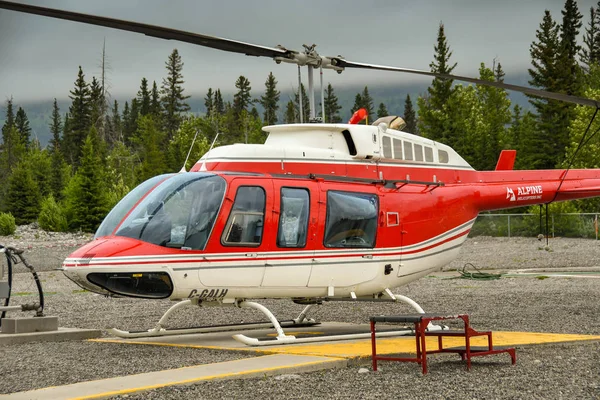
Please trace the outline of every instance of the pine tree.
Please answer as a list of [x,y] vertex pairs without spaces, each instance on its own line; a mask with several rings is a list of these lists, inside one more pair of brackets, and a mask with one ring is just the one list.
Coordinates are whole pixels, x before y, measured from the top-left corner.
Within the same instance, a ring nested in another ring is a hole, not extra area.
[[20,161],[24,158],[26,150],[25,145],[22,140],[21,134],[20,133],[14,124],[9,127],[7,127],[4,136],[4,141],[2,145],[1,170],[3,177],[6,177]]
[[99,141],[94,127],[92,128],[85,140],[82,149],[82,155],[79,169],[65,190],[66,194],[65,199],[67,206],[70,229],[79,229],[85,232],[94,232],[98,227],[108,211],[108,206],[106,196],[106,186],[104,180],[104,171],[97,152],[94,147],[94,143]]
[[279,108],[279,104],[280,94],[276,87],[277,81],[271,71],[265,83],[265,94],[260,97],[260,103],[264,109],[263,121],[265,125],[275,125],[278,119],[277,116],[277,112]]
[[380,103],[377,112],[377,118],[381,118],[389,115],[387,108],[384,103]]
[[139,119],[138,124],[138,129],[135,135],[134,142],[141,162],[136,173],[137,177],[137,182],[142,182],[154,176],[168,171],[167,162],[163,143],[165,142],[164,133],[158,127],[152,116],[144,116]]
[[33,140],[27,153],[26,158],[26,164],[31,171],[41,197],[44,198],[52,192],[52,175],[51,171],[52,167],[52,158],[50,153],[46,149],[42,150],[39,141]]
[[[568,49],[571,37],[563,35],[564,39],[559,38],[559,27],[553,19],[550,12],[546,10],[540,27],[536,32],[536,42],[531,43],[530,52],[533,67],[528,70],[531,77],[530,84],[535,87],[550,91],[565,93],[573,83],[570,78],[566,78],[565,71],[571,70],[572,66],[567,58],[572,49]],[[564,151],[568,138],[567,128],[570,121],[570,107],[564,103],[553,100],[549,100],[532,97],[529,102],[536,108],[539,122],[539,136],[545,139],[542,143],[542,147],[532,156],[539,158],[531,163],[545,169],[550,169],[561,163],[564,156]],[[570,22],[564,21],[568,31],[573,30]]]
[[220,89],[217,89],[215,93],[214,106],[215,104],[215,111],[219,117],[225,113],[225,106],[221,93]]
[[150,112],[156,119],[160,118],[161,112],[160,95],[155,81],[153,81],[153,85],[151,93],[150,108]]
[[338,99],[334,92],[333,86],[329,83],[325,91],[324,107],[325,111],[325,115],[324,122],[329,123],[338,123],[342,121],[341,116],[338,114],[342,107],[338,103]]
[[52,138],[50,141],[49,150],[51,161],[51,165],[49,173],[49,179],[50,189],[55,199],[60,200],[62,197],[62,191],[64,188],[67,176],[65,171],[67,166],[61,151],[61,137],[62,125],[60,111],[55,97],[53,105],[52,119],[50,125],[50,130],[52,134]]
[[148,115],[151,111],[151,94],[148,87],[148,82],[146,78],[142,78],[140,88],[137,94],[137,101],[139,105],[139,115],[143,116]]
[[121,117],[119,112],[119,108],[118,101],[114,99],[113,106],[111,112],[110,124],[111,128],[112,144],[123,140],[122,131],[122,122]]
[[171,139],[178,128],[182,120],[182,113],[189,111],[190,109],[189,105],[184,101],[190,97],[183,95],[184,89],[182,85],[184,82],[182,73],[183,63],[177,49],[174,49],[165,64],[168,72],[167,78],[163,79],[161,91],[162,96],[161,101],[163,113],[163,122],[165,130],[167,134],[167,140]]
[[[452,55],[447,39],[445,35],[443,22],[439,24],[437,44],[434,48],[435,55],[434,60],[430,65],[431,72],[442,74],[451,74],[457,64],[450,65],[450,59]],[[432,85],[427,89],[430,96],[431,105],[436,109],[441,109],[445,103],[449,99],[452,94],[453,90],[452,88],[453,80],[434,78]]]
[[64,136],[63,151],[71,165],[77,165],[81,156],[81,148],[89,130],[91,114],[90,95],[90,90],[80,65],[77,79],[75,82],[75,88],[70,93],[70,97],[72,101],[69,111],[69,123],[64,125],[67,129]]
[[406,122],[406,126],[403,130],[407,132],[415,134],[419,134],[417,124],[416,113],[413,107],[412,100],[411,102],[410,94],[407,94],[405,101],[404,110],[404,121]]
[[13,107],[13,101],[12,97],[6,100],[6,115],[4,124],[2,128],[3,142],[6,143],[6,133],[7,135],[9,129],[15,126],[15,117]]
[[583,40],[585,47],[582,47],[580,54],[581,61],[586,65],[588,70],[592,64],[600,62],[600,9],[596,9],[593,7],[590,8],[590,18],[589,23],[585,30],[585,34]]
[[[309,122],[310,116],[310,102],[309,100],[303,84],[300,84],[300,93],[298,91],[295,92],[294,101],[296,117],[294,121],[306,123]],[[300,117],[300,95],[301,93],[302,99],[302,120]]]
[[128,102],[126,101],[124,105],[124,106],[121,119],[122,121],[122,139],[125,143],[126,132],[130,131],[129,130],[129,127],[127,125],[129,122],[131,118],[129,106]]
[[285,124],[290,124],[297,123],[296,116],[296,108],[295,104],[293,100],[289,100],[287,104],[286,105],[286,109],[284,119]]
[[28,118],[24,110],[20,106],[16,114],[15,121],[15,126],[19,132],[21,137],[21,140],[25,147],[29,147],[31,140],[31,130]]
[[371,123],[373,121],[374,109],[374,103],[372,98],[369,93],[368,88],[366,85],[361,94],[362,105],[363,106],[361,107],[366,109],[367,113],[367,124]]
[[103,88],[94,76],[91,83],[89,87],[90,93],[90,118],[91,124],[97,128],[97,129],[101,127],[104,120],[104,103]]
[[357,93],[355,97],[354,105],[353,106],[350,111],[351,111],[351,115],[352,115],[359,109],[363,107],[363,102],[362,97],[360,93]]
[[206,110],[206,118],[210,120],[212,115],[213,115],[214,109],[214,103],[213,98],[214,94],[212,88],[209,88],[206,96],[204,99],[204,103]]
[[6,211],[11,213],[15,218],[15,222],[19,225],[31,223],[37,219],[39,208],[39,204],[41,199],[39,191],[31,171],[26,162],[20,162],[15,167],[7,182],[6,205]]
[[236,81],[235,86],[238,90],[234,95],[233,104],[233,108],[236,118],[241,119],[242,111],[247,110],[248,107],[251,101],[251,96],[250,92],[251,88],[249,80],[243,76],[241,76]]
[[[448,110],[446,106],[454,92],[452,85],[454,80],[447,80],[435,77],[428,89],[428,97],[419,97],[418,102],[419,113],[420,117],[419,122],[419,129],[423,135],[431,139],[443,142],[451,146],[455,143],[460,140],[458,132],[456,128],[457,124],[453,123],[451,119],[456,118]],[[431,72],[443,74],[451,74],[457,64],[451,64],[450,59],[452,55],[444,30],[444,26],[441,22],[438,29],[437,43],[434,47],[434,60],[430,65]]]

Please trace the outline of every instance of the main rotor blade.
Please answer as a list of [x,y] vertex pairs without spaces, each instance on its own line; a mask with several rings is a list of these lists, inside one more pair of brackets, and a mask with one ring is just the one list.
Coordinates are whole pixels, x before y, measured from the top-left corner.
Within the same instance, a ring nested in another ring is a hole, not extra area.
[[335,58],[335,65],[344,68],[350,68],[378,70],[409,73],[454,80],[462,81],[515,91],[530,95],[576,104],[600,108],[600,102],[592,99],[552,92],[500,82],[493,81],[489,81],[473,78],[455,75],[443,74],[420,70],[388,66],[361,63],[349,61],[339,58]]
[[74,12],[11,2],[7,1],[0,1],[0,9],[4,9],[21,12],[101,26],[133,32],[141,33],[150,36],[170,40],[176,40],[230,52],[240,53],[251,56],[267,57],[271,58],[278,57],[290,58],[291,52],[283,49],[263,46],[217,37],[187,32],[169,28],[129,21]]

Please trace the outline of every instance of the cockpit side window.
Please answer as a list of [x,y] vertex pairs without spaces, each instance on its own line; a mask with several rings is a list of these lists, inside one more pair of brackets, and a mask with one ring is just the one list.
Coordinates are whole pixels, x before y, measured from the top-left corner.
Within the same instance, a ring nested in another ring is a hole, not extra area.
[[310,203],[308,190],[303,188],[295,188],[285,187],[281,189],[281,206],[279,218],[279,224],[277,240],[277,246],[285,248],[301,248],[306,246],[309,216]]
[[328,191],[327,198],[326,224],[324,242],[325,247],[344,248],[352,247],[361,248],[373,248],[375,244],[375,240],[377,228],[378,208],[378,199],[377,195],[365,193],[358,193],[335,191]]
[[222,235],[222,244],[232,246],[242,246],[255,247],[260,245],[262,240],[264,223],[266,196],[263,188],[256,186],[242,186],[238,188],[233,206],[226,225]]

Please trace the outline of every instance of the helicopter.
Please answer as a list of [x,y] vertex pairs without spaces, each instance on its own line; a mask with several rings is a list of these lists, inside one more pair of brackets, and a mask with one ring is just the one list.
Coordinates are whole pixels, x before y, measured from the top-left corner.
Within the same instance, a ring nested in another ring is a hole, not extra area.
[[[145,299],[170,299],[177,302],[163,315],[155,328],[137,333],[112,328],[111,333],[126,338],[210,332],[240,328],[274,327],[278,335],[266,341],[239,334],[234,339],[252,346],[359,338],[362,334],[304,338],[286,335],[284,328],[317,324],[308,316],[311,308],[329,301],[370,301],[405,302],[422,314],[423,308],[410,298],[391,291],[441,269],[456,258],[480,212],[600,196],[600,169],[513,170],[517,152],[503,149],[494,171],[475,171],[455,150],[444,144],[402,131],[401,119],[391,116],[363,126],[360,114],[347,124],[305,123],[263,127],[268,136],[264,144],[236,144],[211,148],[190,170],[156,176],[144,182],[127,194],[108,214],[96,232],[94,240],[75,251],[61,264],[64,274],[79,286],[96,293]],[[308,67],[310,116],[315,117],[313,69],[332,69],[341,74],[346,69],[401,72],[476,83],[596,108],[600,105],[596,100],[497,82],[412,69],[355,62],[340,56],[328,57],[318,54],[314,46],[306,46],[302,52],[279,47],[269,47],[145,24],[0,0],[0,8],[136,32],[163,39],[182,41],[220,50],[273,59],[277,63],[290,63]],[[163,327],[173,311],[190,306],[225,306],[256,309],[270,320],[264,323],[176,329]],[[280,322],[270,310],[252,299],[288,299],[306,306],[295,319]]]

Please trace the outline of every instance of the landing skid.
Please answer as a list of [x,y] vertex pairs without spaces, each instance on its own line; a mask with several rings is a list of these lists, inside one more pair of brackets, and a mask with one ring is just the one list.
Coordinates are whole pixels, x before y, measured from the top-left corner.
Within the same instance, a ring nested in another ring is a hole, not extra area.
[[[108,330],[109,333],[115,336],[128,339],[150,337],[157,337],[175,335],[232,331],[243,329],[262,329],[274,327],[273,322],[263,322],[234,324],[218,325],[173,329],[164,328],[164,325],[169,316],[177,309],[196,304],[193,300],[184,300],[172,306],[161,318],[155,327],[146,331],[126,331],[113,328]],[[275,320],[278,325],[285,327],[308,327],[320,324],[314,320],[306,318],[306,312],[309,307],[306,307],[300,315],[294,320],[279,321]]]
[[[207,326],[175,329],[168,329],[164,327],[166,320],[177,309],[192,305],[198,305],[198,299],[187,299],[173,305],[161,318],[154,328],[146,331],[131,332],[112,328],[108,332],[118,337],[129,339],[138,338],[201,333],[220,332],[239,330],[274,328],[277,333],[276,337],[265,339],[252,338],[242,334],[233,335],[233,339],[250,346],[263,346],[289,344],[361,339],[370,337],[371,333],[355,333],[309,337],[298,337],[285,334],[283,328],[298,327],[307,327],[320,324],[314,320],[307,318],[308,311],[315,305],[311,304],[305,307],[295,320],[278,321],[269,309],[259,303],[239,299],[227,304],[223,303],[206,304],[223,306],[228,305],[243,308],[252,308],[261,312],[268,318],[269,322],[263,322]],[[418,304],[408,297],[394,294],[387,288],[383,293],[388,297],[379,299],[363,298],[339,299],[333,298],[324,298],[323,301],[348,301],[357,302],[361,301],[380,302],[405,302],[414,308],[417,313],[424,313],[424,311]],[[376,337],[387,337],[407,335],[414,333],[413,329],[378,332]],[[427,329],[433,331],[447,329],[446,327],[434,325],[430,323]]]
[[[294,336],[286,335],[283,330],[281,324],[277,321],[275,317],[266,307],[254,302],[242,301],[237,305],[241,308],[253,308],[263,312],[272,322],[272,326],[277,330],[277,337],[265,339],[252,338],[242,334],[233,335],[233,338],[239,342],[251,346],[269,346],[287,344],[295,344],[319,342],[329,341],[350,340],[362,339],[371,337],[371,332],[363,333],[333,335],[299,338]],[[419,313],[424,313],[424,311],[418,304],[408,297],[400,295],[393,295],[388,288],[384,293],[390,298],[382,299],[344,299],[326,298],[325,301],[353,301],[397,302],[402,301],[410,305]],[[408,335],[413,334],[415,330],[409,330],[378,332],[376,333],[376,337],[388,337]],[[434,325],[430,323],[426,329],[430,331],[437,331],[447,329],[447,327],[443,326]],[[297,320],[305,318],[308,311],[313,305],[308,305],[302,312]]]

